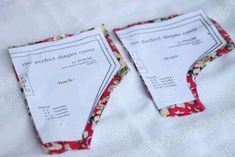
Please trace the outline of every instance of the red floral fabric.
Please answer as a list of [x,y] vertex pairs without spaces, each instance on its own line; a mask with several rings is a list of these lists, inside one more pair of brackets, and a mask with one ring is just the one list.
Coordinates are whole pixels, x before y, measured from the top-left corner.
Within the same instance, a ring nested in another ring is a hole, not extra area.
[[[197,88],[196,77],[200,72],[208,63],[221,56],[228,53],[233,49],[234,49],[235,45],[234,43],[227,33],[216,21],[211,19],[212,22],[215,26],[221,35],[227,43],[223,47],[199,60],[191,66],[187,74],[187,81],[190,89],[194,96],[195,100],[189,102],[185,102],[180,104],[175,104],[165,108],[159,109],[161,116],[165,117],[184,116],[189,115],[193,113],[201,112],[205,110],[205,107],[200,100],[199,96],[198,95]],[[116,31],[122,30],[136,25],[142,25],[142,24],[158,22],[164,21],[175,17],[179,15],[173,15],[167,17],[154,19],[149,21],[140,22],[128,25],[125,27],[121,28],[117,28],[113,30],[120,42],[122,43],[117,34]],[[148,89],[144,82],[142,77],[140,76],[145,86],[148,93],[149,93]],[[126,52],[130,55],[124,45],[122,44]],[[138,70],[136,66],[134,67]]]
[[[97,124],[100,118],[103,111],[107,104],[110,97],[110,95],[113,90],[120,82],[124,76],[128,73],[129,69],[123,59],[113,42],[105,28],[103,26],[103,32],[108,43],[112,50],[112,51],[120,64],[120,67],[118,71],[109,83],[108,85],[101,96],[98,102],[94,107],[86,125],[83,132],[82,139],[75,141],[62,141],[47,143],[43,144],[37,132],[36,127],[35,130],[37,135],[44,150],[49,154],[59,154],[69,150],[86,149],[90,148],[90,146],[95,125]],[[65,34],[67,35],[62,35],[46,39],[41,41],[28,44],[29,45],[37,44],[38,43],[54,41],[73,36],[73,34]],[[29,108],[28,107],[26,99],[25,98],[27,108],[30,116],[32,120]],[[20,86],[22,85],[21,84],[17,75],[16,76]],[[23,92],[23,88],[21,86],[21,91]]]

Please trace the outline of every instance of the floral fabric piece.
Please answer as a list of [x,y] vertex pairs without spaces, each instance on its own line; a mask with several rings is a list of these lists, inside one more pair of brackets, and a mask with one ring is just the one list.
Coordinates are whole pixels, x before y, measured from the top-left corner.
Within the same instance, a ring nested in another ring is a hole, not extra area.
[[[190,89],[195,99],[195,100],[178,104],[171,105],[171,106],[160,109],[159,110],[160,113],[162,117],[166,117],[183,116],[189,115],[193,113],[201,112],[205,110],[205,107],[200,100],[199,95],[198,97],[196,78],[197,76],[200,72],[208,63],[221,56],[230,52],[234,49],[235,44],[234,43],[227,33],[215,20],[211,19],[211,20],[214,25],[226,42],[225,46],[224,46],[216,51],[205,56],[201,59],[194,63],[190,68],[187,74],[187,81]],[[121,41],[116,32],[133,26],[151,23],[159,22],[174,18],[175,17],[179,15],[173,15],[171,16],[160,18],[155,18],[157,19],[142,22],[138,22],[133,24],[128,25],[125,27],[121,28],[117,28],[113,30],[116,36],[119,40],[127,53],[131,57],[127,49]],[[150,93],[143,79],[140,74],[140,77],[142,80],[146,88],[145,88],[149,95],[151,97]],[[137,71],[139,71],[138,70],[135,64],[134,64]],[[134,63],[133,59],[132,62]]]
[[[113,53],[117,59],[120,65],[118,72],[117,72],[108,84],[97,103],[92,109],[91,113],[88,119],[86,126],[84,126],[84,130],[82,135],[82,139],[79,139],[75,141],[61,141],[46,143],[42,143],[42,141],[35,127],[35,130],[38,137],[42,146],[43,150],[49,154],[60,154],[65,152],[69,150],[88,149],[90,148],[91,141],[95,126],[99,121],[102,113],[106,106],[110,97],[110,95],[113,90],[120,82],[127,73],[128,73],[129,69],[123,59],[118,50],[115,46],[107,31],[103,25],[102,30],[107,42],[109,45]],[[62,35],[54,37],[53,37],[36,42],[27,44],[28,45],[32,45],[45,42],[57,41],[58,40],[70,37],[77,34],[64,34],[66,35]],[[16,75],[18,83],[20,87],[22,92],[23,92],[23,87],[22,87],[18,76]],[[30,116],[33,121],[28,105],[26,99],[23,100],[25,100],[27,109]],[[88,30],[86,31],[89,31],[95,29],[93,28]]]

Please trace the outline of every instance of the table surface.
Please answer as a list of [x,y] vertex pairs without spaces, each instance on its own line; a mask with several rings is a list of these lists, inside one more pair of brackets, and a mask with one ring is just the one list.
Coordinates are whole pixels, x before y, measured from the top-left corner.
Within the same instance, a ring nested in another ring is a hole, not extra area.
[[[120,85],[115,90],[112,95],[107,107],[103,113],[101,120],[96,127],[90,150],[74,151],[68,152],[62,155],[66,157],[126,157],[180,157],[184,156],[197,157],[211,156],[216,157],[235,157],[235,80],[235,52],[224,56],[209,64],[199,75],[197,79],[200,98],[207,108],[205,112],[186,117],[176,118],[161,118],[152,102],[146,94],[140,79],[136,71],[115,37],[111,34],[116,44],[126,60],[131,70]],[[98,1],[66,0],[49,0],[45,1],[41,0],[0,0],[0,7],[0,124],[0,156],[40,157],[46,156],[42,150],[35,135],[13,72],[12,65],[7,49],[10,46],[23,44],[59,34],[78,32],[105,23],[110,32],[114,27],[124,26],[130,23],[146,20],[177,13],[182,13],[200,8],[204,9],[209,16],[217,20],[230,35],[235,40],[235,0],[183,0],[176,2],[173,0],[142,0],[136,1],[132,0]]]

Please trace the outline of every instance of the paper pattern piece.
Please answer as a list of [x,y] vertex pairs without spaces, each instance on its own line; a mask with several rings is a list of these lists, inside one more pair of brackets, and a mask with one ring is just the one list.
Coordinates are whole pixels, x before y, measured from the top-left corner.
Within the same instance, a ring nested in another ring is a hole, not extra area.
[[91,140],[95,125],[97,124],[102,112],[106,105],[112,91],[119,83],[129,70],[105,29],[101,28],[92,29],[76,34],[63,35],[46,39],[38,42],[22,46],[10,48],[9,51],[12,58],[18,81],[25,96],[25,99],[37,133],[44,150],[50,154],[55,154],[62,153],[68,150],[81,149],[86,149],[90,147]]
[[[218,57],[231,51],[234,47],[234,43],[228,35],[214,20],[210,20],[203,12],[201,9],[196,11],[179,16],[175,15],[163,18],[158,18],[153,20],[131,24],[123,28],[113,29],[116,35],[134,63],[137,70],[138,70],[147,90],[157,106],[162,116],[181,116],[188,115],[192,113],[204,111],[205,107],[200,100],[197,92],[195,79],[198,74],[206,65],[208,63]],[[148,53],[150,53],[152,58],[148,57]],[[187,70],[185,65],[189,65]],[[153,88],[157,87],[157,91]],[[161,84],[166,84],[166,88],[165,86]]]

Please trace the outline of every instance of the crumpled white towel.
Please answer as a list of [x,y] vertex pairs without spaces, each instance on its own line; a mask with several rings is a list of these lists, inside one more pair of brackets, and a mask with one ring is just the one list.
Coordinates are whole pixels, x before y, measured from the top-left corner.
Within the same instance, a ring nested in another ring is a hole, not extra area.
[[[235,157],[235,53],[233,52],[210,63],[200,74],[198,78],[198,88],[200,97],[207,109],[205,112],[186,117],[176,118],[161,118],[150,99],[146,95],[139,77],[117,40],[114,38],[118,47],[126,59],[131,70],[120,85],[115,90],[102,116],[101,120],[96,127],[92,143],[90,150],[74,151],[63,154],[62,156],[69,157],[144,157],[202,157],[206,156],[221,157]],[[171,0],[141,0],[137,1],[131,0],[118,0],[112,1],[104,0],[100,1],[64,0],[50,0],[46,1],[40,0],[0,0],[0,7],[0,124],[0,156],[7,157],[42,157],[47,156],[41,149],[28,116],[20,91],[17,85],[9,55],[6,48],[13,45],[19,45],[64,33],[73,33],[78,31],[87,29],[105,22],[110,31],[115,27],[119,27],[131,23],[168,15],[176,13],[181,13],[201,8],[205,10],[210,17],[217,20],[230,35],[235,40],[235,0],[183,0],[179,1]]]

